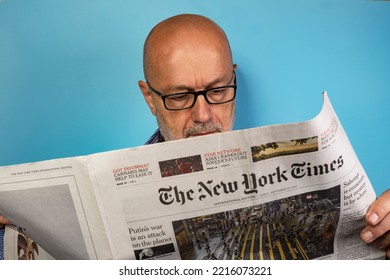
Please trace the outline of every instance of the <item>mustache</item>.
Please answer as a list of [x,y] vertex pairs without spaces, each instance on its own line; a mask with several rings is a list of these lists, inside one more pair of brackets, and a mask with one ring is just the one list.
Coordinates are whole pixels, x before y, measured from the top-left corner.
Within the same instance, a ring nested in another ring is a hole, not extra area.
[[190,127],[185,129],[184,132],[184,137],[187,138],[194,135],[210,132],[222,132],[223,130],[222,126],[219,124],[212,122],[209,122],[205,123],[196,123]]

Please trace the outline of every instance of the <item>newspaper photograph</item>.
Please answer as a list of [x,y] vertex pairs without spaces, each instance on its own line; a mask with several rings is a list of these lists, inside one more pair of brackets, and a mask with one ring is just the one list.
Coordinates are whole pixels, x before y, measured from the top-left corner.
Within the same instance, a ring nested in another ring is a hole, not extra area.
[[[364,215],[377,196],[349,141],[330,103],[328,96],[324,92],[322,110],[315,118],[306,122],[269,126],[210,135],[78,157],[0,168],[0,213],[11,220],[55,259],[138,259],[237,260],[384,259],[385,254],[360,240],[359,233],[364,226]],[[21,255],[23,250],[12,255]]]
[[42,248],[30,237],[26,234],[24,229],[19,227],[11,226],[7,226],[6,231],[5,237],[6,237],[5,243],[8,247],[6,251],[5,259],[10,260],[53,260],[55,259]]

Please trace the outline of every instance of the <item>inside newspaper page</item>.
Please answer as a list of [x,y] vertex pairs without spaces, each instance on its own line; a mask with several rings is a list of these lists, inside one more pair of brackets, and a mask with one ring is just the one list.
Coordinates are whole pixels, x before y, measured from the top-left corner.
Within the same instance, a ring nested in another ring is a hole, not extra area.
[[[26,238],[39,245],[55,259],[108,259],[125,257],[119,253],[114,251],[108,241],[107,235],[109,235],[103,227],[102,214],[99,208],[91,185],[90,172],[87,162],[87,157],[70,158],[53,160],[4,167],[0,167],[0,213],[12,221]],[[11,228],[5,231],[4,244],[4,259],[16,259],[12,256],[20,256],[21,243],[18,249],[10,240],[14,240],[15,232]],[[122,248],[126,245],[127,238],[122,239],[118,236],[116,239],[124,244]],[[121,222],[117,228],[119,231]]]
[[365,224],[363,217],[376,195],[325,93],[323,108],[318,116],[308,122],[254,128],[90,155],[0,168],[0,213],[16,223],[10,238],[5,237],[5,249],[15,251],[4,255],[22,259],[25,251],[15,246],[15,239],[19,230],[56,259],[255,259],[383,259],[385,254],[360,240],[359,233]]

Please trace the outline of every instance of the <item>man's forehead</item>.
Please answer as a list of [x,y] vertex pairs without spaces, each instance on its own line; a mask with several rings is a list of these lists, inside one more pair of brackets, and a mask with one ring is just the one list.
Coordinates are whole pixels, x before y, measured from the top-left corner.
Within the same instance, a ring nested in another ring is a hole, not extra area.
[[189,76],[194,76],[195,73],[199,76],[193,78],[202,78],[209,77],[213,79],[214,74],[220,75],[221,69],[224,69],[229,72],[231,71],[225,68],[230,68],[231,64],[230,54],[227,48],[218,43],[203,44],[201,37],[196,40],[185,40],[185,42],[178,41],[172,44],[164,43],[151,50],[150,57],[148,58],[150,79],[153,79],[153,76],[158,75],[160,79],[164,79],[173,75],[177,81],[185,79]]
[[[230,47],[224,32],[219,26],[209,19],[200,16],[188,15],[183,15],[168,19],[158,24],[149,35],[145,44],[144,55],[144,62],[145,76],[150,82],[157,78],[157,83],[161,83],[164,78],[178,75],[186,77],[191,76],[184,73],[190,73],[195,69],[199,70],[206,67],[212,72],[232,64]],[[186,85],[182,82],[178,81],[179,86]],[[207,71],[202,70],[202,75],[205,75]]]
[[224,85],[228,84],[232,78],[233,73],[228,72],[232,75],[223,75],[225,74],[217,75],[206,75],[202,78],[197,79],[196,75],[194,76],[183,76],[183,79],[175,79],[167,80],[166,83],[163,83],[163,90],[167,92],[181,92],[188,91],[201,90]]

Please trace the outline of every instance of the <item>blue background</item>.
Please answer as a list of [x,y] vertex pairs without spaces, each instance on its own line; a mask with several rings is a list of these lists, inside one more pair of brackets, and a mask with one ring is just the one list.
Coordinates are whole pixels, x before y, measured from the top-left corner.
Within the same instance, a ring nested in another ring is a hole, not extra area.
[[293,0],[261,0],[211,0],[207,1],[161,0],[126,1],[122,0],[70,0],[64,1],[42,0],[0,0],[0,166],[64,157],[68,157],[142,145],[153,132],[157,126],[138,89],[137,80],[143,79],[142,64],[142,47],[149,30],[159,21],[178,13],[198,13],[212,18],[225,30],[230,40],[235,61],[238,65],[237,129],[289,122],[303,121],[315,117],[322,105],[321,91],[326,90],[351,141],[378,194],[390,186],[388,158],[390,154],[387,144],[390,120],[390,1]]

